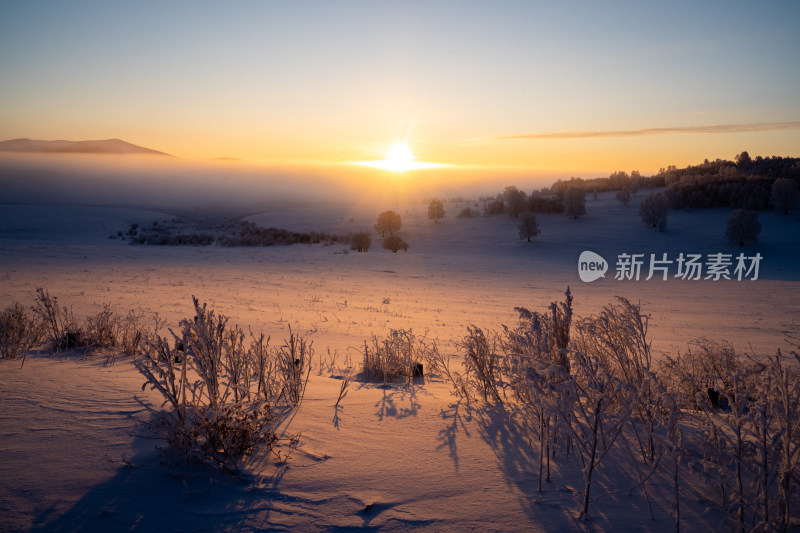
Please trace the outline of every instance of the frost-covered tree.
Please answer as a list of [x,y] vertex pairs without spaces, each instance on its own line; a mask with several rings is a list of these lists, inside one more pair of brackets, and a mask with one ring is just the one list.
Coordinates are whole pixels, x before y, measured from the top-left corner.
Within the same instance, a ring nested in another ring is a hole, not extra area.
[[385,237],[387,233],[392,235],[402,227],[402,221],[400,215],[391,210],[380,213],[375,226],[376,231],[380,233],[382,237]]
[[400,236],[396,235],[390,235],[384,239],[383,244],[383,248],[391,250],[394,253],[401,249],[405,252],[407,252],[409,245]]
[[787,214],[797,206],[799,194],[797,182],[793,180],[784,178],[779,178],[774,181],[771,188],[770,200],[775,211],[781,214]]
[[436,223],[438,223],[438,220],[443,218],[445,214],[443,203],[437,199],[433,199],[430,203],[428,209],[428,218],[432,220]]
[[666,227],[667,219],[669,208],[669,200],[661,193],[651,193],[641,201],[639,211],[640,215],[645,224],[657,229],[661,232],[665,231]]
[[741,209],[737,209],[733,213],[727,224],[725,235],[726,239],[732,244],[736,244],[742,246],[758,243],[758,236],[762,229],[757,212]]
[[351,237],[350,241],[352,249],[356,250],[359,252],[367,252],[371,245],[371,238],[369,233],[363,231],[361,232],[354,233]]
[[520,214],[518,227],[520,239],[527,239],[527,242],[531,242],[532,238],[539,235],[541,231],[539,227],[538,221],[534,213],[527,211]]
[[566,189],[564,196],[564,201],[565,213],[575,219],[576,219],[586,214],[585,199],[585,190],[581,187],[572,186]]

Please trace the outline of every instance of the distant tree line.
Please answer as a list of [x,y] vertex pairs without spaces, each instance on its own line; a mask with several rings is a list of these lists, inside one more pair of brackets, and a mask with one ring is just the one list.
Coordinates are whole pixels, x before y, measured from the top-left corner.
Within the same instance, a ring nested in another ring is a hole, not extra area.
[[643,176],[637,171],[633,171],[629,174],[623,171],[612,172],[608,177],[602,177],[587,179],[577,177],[573,177],[568,180],[557,180],[549,189],[549,193],[563,196],[568,188],[578,187],[589,193],[621,190],[628,188],[635,192],[642,188],[654,188],[664,186],[664,179],[659,175],[647,177]]
[[566,180],[559,179],[549,187],[535,190],[528,194],[511,185],[495,196],[481,197],[484,216],[507,214],[517,218],[524,211],[538,213],[565,213],[573,217],[582,210],[571,191],[580,190],[586,193],[617,191],[616,198],[627,206],[638,190],[666,187],[665,196],[671,209],[729,207],[736,209],[761,210],[773,209],[785,215],[800,204],[800,158],[771,156],[751,158],[747,152],[742,152],[732,161],[718,159],[680,169],[673,165],[661,169],[653,176],[644,176],[635,170],[629,174],[623,171],[612,172],[608,177],[588,179],[573,177]]
[[800,182],[800,158],[782,157],[757,157],[753,160],[747,152],[742,152],[732,161],[718,159],[714,161],[705,160],[702,164],[679,169],[673,166],[660,170],[659,174],[668,188],[666,192],[672,208],[700,208],[729,207],[737,209],[758,210],[774,209],[786,213],[795,207],[798,186]]
[[507,214],[516,218],[522,213],[528,211],[538,213],[565,213],[564,194],[551,194],[550,189],[533,190],[529,195],[515,186],[511,185],[506,187],[502,193],[498,193],[495,197],[482,197],[478,200],[483,204],[483,215],[488,216]]
[[319,231],[305,232],[297,232],[275,227],[265,228],[249,221],[239,219],[205,227],[201,224],[194,224],[177,219],[173,221],[155,222],[148,226],[136,223],[132,224],[126,232],[119,231],[110,238],[128,239],[131,244],[164,245],[186,245],[205,246],[216,244],[227,247],[250,246],[267,246],[301,244],[330,244],[350,242],[351,235],[341,235]]

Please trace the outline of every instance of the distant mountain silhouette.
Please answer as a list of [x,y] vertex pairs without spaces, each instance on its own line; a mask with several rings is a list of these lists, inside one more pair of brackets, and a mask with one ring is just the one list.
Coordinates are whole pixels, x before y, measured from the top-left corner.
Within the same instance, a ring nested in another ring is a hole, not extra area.
[[0,152],[37,153],[69,153],[92,154],[137,154],[167,156],[172,157],[170,154],[132,144],[119,139],[72,141],[64,140],[49,141],[26,139],[14,139],[0,142]]

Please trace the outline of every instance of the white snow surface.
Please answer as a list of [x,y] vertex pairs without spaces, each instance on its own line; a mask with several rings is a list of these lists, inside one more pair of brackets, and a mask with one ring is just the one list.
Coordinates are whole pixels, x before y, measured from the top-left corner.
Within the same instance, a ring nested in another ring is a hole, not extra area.
[[[738,351],[767,355],[784,348],[800,313],[800,221],[763,212],[761,244],[743,250],[764,256],[758,281],[613,280],[617,253],[740,253],[722,239],[730,209],[672,211],[665,234],[643,226],[634,205],[626,207],[604,194],[587,201],[588,216],[574,221],[562,215],[538,215],[542,234],[530,244],[518,239],[515,220],[505,217],[459,219],[453,216],[465,206],[446,203],[447,217],[436,224],[427,219],[425,203],[389,207],[403,215],[402,237],[411,245],[407,254],[384,251],[374,233],[371,251],[359,254],[342,245],[253,248],[135,246],[108,236],[132,224],[168,219],[168,214],[121,208],[0,205],[0,307],[18,301],[30,306],[36,287],[44,287],[81,318],[99,311],[106,302],[121,314],[132,308],[160,315],[172,327],[192,313],[192,294],[235,323],[271,335],[273,345],[288,337],[288,327],[314,341],[315,363],[336,353],[338,369],[331,373],[314,370],[303,403],[286,428],[286,435],[301,433],[300,445],[284,463],[258,450],[243,459],[239,477],[179,459],[141,423],[147,416],[133,395],[161,403],[127,359],[106,367],[103,356],[80,354],[52,357],[33,351],[25,362],[0,360],[0,531],[335,531],[353,529],[405,531],[673,531],[669,481],[655,478],[648,488],[649,503],[640,489],[627,490],[625,465],[611,461],[600,466],[589,519],[578,520],[579,466],[572,466],[537,493],[537,459],[513,417],[491,406],[458,402],[444,382],[428,379],[410,386],[352,382],[347,397],[335,408],[345,366],[359,363],[357,348],[372,335],[403,327],[439,340],[441,351],[454,354],[470,323],[489,330],[516,323],[515,305],[542,311],[570,285],[577,315],[597,313],[618,294],[638,303],[651,316],[649,333],[656,356],[681,352],[697,337],[730,341]],[[288,206],[251,217],[259,225],[336,232],[369,229],[384,206],[333,205]],[[723,516],[703,487],[683,486],[682,523],[687,530],[717,530]],[[606,278],[587,285],[577,278],[577,258],[582,250],[594,250],[612,263]]]

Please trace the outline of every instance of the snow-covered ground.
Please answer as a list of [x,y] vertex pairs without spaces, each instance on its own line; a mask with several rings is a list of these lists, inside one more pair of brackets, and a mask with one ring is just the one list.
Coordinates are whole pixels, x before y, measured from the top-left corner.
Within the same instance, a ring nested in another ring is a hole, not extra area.
[[[293,205],[250,217],[260,225],[344,233],[371,228],[379,211],[391,207],[403,216],[402,236],[410,245],[408,253],[384,251],[374,233],[371,251],[359,254],[342,245],[251,248],[134,246],[108,236],[131,225],[170,218],[165,214],[121,208],[4,205],[0,211],[0,307],[18,301],[30,305],[37,287],[44,287],[81,318],[98,312],[106,302],[121,313],[135,309],[164,318],[172,326],[192,313],[192,294],[243,327],[271,335],[275,344],[288,337],[288,326],[314,341],[315,362],[336,355],[339,367],[359,358],[356,348],[372,335],[403,328],[438,339],[442,352],[453,353],[470,323],[489,330],[516,323],[515,305],[542,311],[570,285],[577,315],[595,314],[617,294],[639,303],[651,317],[649,334],[657,357],[686,350],[688,341],[700,337],[731,342],[738,351],[767,355],[784,348],[800,313],[800,223],[793,217],[760,213],[764,228],[759,246],[742,249],[728,245],[722,236],[730,210],[672,211],[665,234],[645,227],[637,214],[638,197],[627,208],[603,193],[597,200],[587,199],[588,216],[574,221],[562,215],[538,215],[542,234],[530,244],[518,239],[515,220],[505,217],[459,219],[453,216],[468,204],[445,204],[446,218],[435,224],[426,218],[427,205]],[[404,530],[542,530],[666,531],[674,529],[668,483],[654,482],[647,500],[640,489],[619,493],[619,469],[611,463],[600,468],[596,496],[588,521],[577,521],[577,479],[565,474],[537,494],[536,459],[512,419],[500,410],[456,402],[445,383],[430,380],[410,387],[353,383],[338,412],[334,407],[342,379],[314,370],[304,401],[287,431],[302,433],[301,445],[284,465],[258,455],[249,458],[240,478],[226,477],[207,467],[185,465],[160,449],[165,443],[151,439],[139,422],[145,415],[132,396],[142,394],[143,377],[124,359],[105,367],[101,358],[32,354],[21,369],[18,361],[0,361],[0,530],[322,530],[357,528]],[[687,253],[739,255],[762,255],[758,280],[643,280],[614,280],[616,257],[622,253],[667,254],[670,260]],[[687,486],[681,511],[686,529],[716,529],[722,517],[702,488]],[[611,264],[605,279],[586,284],[578,278],[578,255],[585,250],[597,252]]]

